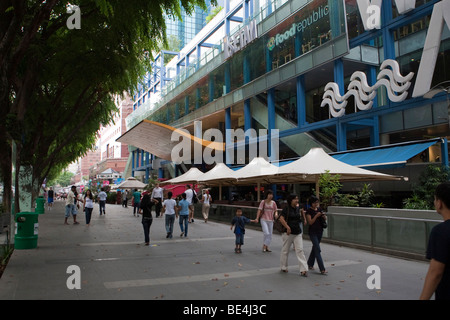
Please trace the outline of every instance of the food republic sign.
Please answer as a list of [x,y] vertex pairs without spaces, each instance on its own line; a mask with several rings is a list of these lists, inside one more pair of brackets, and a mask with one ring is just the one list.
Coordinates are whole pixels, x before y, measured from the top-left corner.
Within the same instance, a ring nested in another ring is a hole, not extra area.
[[310,15],[299,22],[298,23],[294,22],[290,28],[290,29],[283,33],[279,33],[269,39],[267,46],[268,50],[273,50],[274,48],[295,35],[298,32],[303,32],[304,30],[328,15],[329,13],[329,9],[328,5],[324,5],[313,11]]

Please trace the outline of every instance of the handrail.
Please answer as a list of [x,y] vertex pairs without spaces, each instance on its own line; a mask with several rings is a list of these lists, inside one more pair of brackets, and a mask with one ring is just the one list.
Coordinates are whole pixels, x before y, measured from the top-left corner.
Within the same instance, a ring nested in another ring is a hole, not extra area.
[[419,218],[398,217],[388,216],[384,216],[364,215],[357,214],[337,213],[331,213],[327,212],[326,215],[334,215],[349,216],[358,217],[377,218],[382,218],[394,220],[406,220],[410,221],[429,222],[442,222],[442,220],[427,219]]

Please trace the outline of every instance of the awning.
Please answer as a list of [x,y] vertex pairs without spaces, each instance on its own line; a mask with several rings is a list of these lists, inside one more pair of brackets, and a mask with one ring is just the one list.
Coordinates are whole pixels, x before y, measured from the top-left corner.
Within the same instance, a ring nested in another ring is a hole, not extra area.
[[424,151],[431,146],[441,141],[438,139],[434,139],[432,140],[426,140],[394,145],[369,148],[362,150],[346,151],[346,152],[330,154],[333,158],[348,164],[359,167],[391,166],[395,166],[404,164],[411,158]]
[[214,142],[195,137],[191,135],[185,130],[181,130],[158,122],[147,120],[143,120],[116,140],[116,141],[130,145],[131,145],[155,155],[160,158],[171,161],[173,160],[171,156],[172,151],[180,142],[171,140],[172,134],[175,130],[181,138],[191,139],[191,149],[193,153],[196,149],[195,145],[200,145],[201,151],[205,148],[209,148],[223,152],[224,148],[224,143]]

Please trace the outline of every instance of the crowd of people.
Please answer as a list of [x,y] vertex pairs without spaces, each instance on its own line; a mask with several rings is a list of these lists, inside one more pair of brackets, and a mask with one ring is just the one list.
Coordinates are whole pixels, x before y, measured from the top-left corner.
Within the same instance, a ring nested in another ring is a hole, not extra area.
[[[235,215],[232,219],[230,229],[234,228],[235,240],[235,253],[242,253],[242,247],[244,243],[245,225],[249,223],[260,223],[263,232],[262,247],[262,252],[272,252],[270,248],[274,226],[278,220],[281,225],[282,246],[280,254],[280,266],[282,272],[288,272],[288,257],[292,244],[299,264],[300,276],[308,277],[308,270],[313,270],[316,262],[321,275],[327,274],[321,254],[320,244],[324,230],[327,226],[326,214],[321,210],[319,199],[313,196],[308,200],[309,207],[301,207],[297,194],[290,194],[287,198],[287,203],[279,214],[277,205],[273,198],[273,193],[269,190],[259,205],[256,218],[252,220],[244,216],[241,208],[235,209]],[[156,218],[165,215],[166,238],[173,238],[175,220],[179,218],[180,237],[188,237],[189,223],[194,223],[194,203],[202,202],[202,213],[205,223],[207,223],[210,205],[212,201],[212,197],[206,189],[200,198],[189,184],[177,200],[173,199],[173,193],[169,191],[165,200],[163,188],[157,184],[153,190],[142,194],[136,188],[132,194],[133,210],[133,216],[142,215],[142,221],[145,245],[150,245],[150,228],[153,220],[151,207],[155,206]],[[444,222],[437,225],[431,230],[427,253],[430,264],[420,299],[428,299],[435,293],[437,299],[450,299],[450,223],[450,181],[438,186],[435,193],[435,209],[444,218]],[[86,218],[86,225],[90,224],[94,203],[94,197],[91,191],[87,190],[83,196],[77,193],[76,187],[72,186],[65,200],[65,224],[68,224],[68,218],[72,215],[75,224],[79,224],[76,219],[77,211],[82,203]],[[303,247],[303,230],[306,223],[309,227],[309,238],[312,243],[312,248],[307,260]],[[106,194],[102,188],[98,195],[100,215],[105,213]],[[52,206],[54,194],[52,190],[48,194],[48,205]],[[126,190],[123,204],[125,208],[130,193]]]

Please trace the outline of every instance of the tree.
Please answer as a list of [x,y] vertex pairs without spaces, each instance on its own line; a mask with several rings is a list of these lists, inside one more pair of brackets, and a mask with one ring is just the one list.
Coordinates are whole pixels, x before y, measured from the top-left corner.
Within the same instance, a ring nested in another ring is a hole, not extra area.
[[333,204],[334,200],[342,186],[343,185],[339,182],[340,176],[339,174],[333,175],[329,173],[329,170],[326,170],[325,173],[321,174],[319,178],[319,190],[320,198],[319,196],[321,206],[325,212],[328,207]]
[[[14,161],[17,169],[24,165],[33,167],[33,184],[35,188],[40,185],[45,177],[56,173],[61,164],[69,163],[92,147],[100,123],[106,124],[111,120],[115,110],[112,96],[134,88],[150,66],[151,53],[156,47],[156,39],[165,39],[164,14],[180,17],[181,7],[190,14],[196,5],[206,8],[203,0],[122,1],[118,0],[79,0],[76,4],[81,9],[81,30],[69,30],[65,24],[69,16],[66,12],[66,3],[55,0],[39,1],[5,0],[0,2],[0,144],[1,152],[0,167],[6,190],[11,190],[11,165]],[[16,157],[12,160],[11,147],[13,141],[16,145]],[[16,188],[16,211],[20,210],[18,189]],[[11,192],[4,194],[8,209]],[[20,183],[16,176],[16,186]]]
[[205,18],[206,22],[207,23],[208,23],[224,8],[220,6],[216,7],[215,7],[209,15]]

